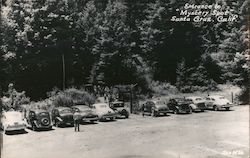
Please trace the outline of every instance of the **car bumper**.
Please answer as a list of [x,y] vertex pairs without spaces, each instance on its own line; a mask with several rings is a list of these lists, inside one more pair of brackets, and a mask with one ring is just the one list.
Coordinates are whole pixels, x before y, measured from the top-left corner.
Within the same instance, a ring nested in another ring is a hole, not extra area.
[[228,105],[222,105],[218,107],[220,108],[230,108],[234,106],[231,104],[226,104]]
[[97,117],[94,117],[90,118],[82,118],[82,121],[98,121],[100,119]]
[[111,114],[107,115],[103,115],[99,117],[100,119],[113,118],[118,117],[120,115],[118,114]]
[[161,110],[159,111],[155,111],[159,114],[164,113],[164,114],[169,112],[169,110]]
[[27,127],[24,125],[17,125],[13,126],[9,126],[5,128],[5,131],[12,131],[23,130]]

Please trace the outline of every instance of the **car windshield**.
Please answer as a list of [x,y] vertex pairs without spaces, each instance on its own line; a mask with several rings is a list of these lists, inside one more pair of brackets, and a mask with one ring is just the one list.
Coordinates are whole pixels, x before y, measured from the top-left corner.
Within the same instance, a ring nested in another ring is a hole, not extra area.
[[221,96],[223,97],[219,97],[219,99],[225,99],[225,97]]
[[60,112],[61,113],[72,113],[71,109],[65,109]]
[[116,107],[124,107],[124,103],[114,103],[113,106]]
[[22,114],[18,112],[9,112],[11,113],[7,113],[3,116],[5,116],[7,122],[17,122],[22,121]]
[[83,111],[91,109],[89,107],[85,105],[86,106],[82,106],[76,107],[77,111]]

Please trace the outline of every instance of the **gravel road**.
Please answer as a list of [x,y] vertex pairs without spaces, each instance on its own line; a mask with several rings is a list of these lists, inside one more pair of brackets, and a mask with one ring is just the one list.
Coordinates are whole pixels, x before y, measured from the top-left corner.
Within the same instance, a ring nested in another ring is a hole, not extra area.
[[27,129],[25,134],[9,135],[3,134],[3,143],[2,158],[93,158],[249,158],[249,106],[239,106],[233,108],[232,111],[205,111],[204,113],[182,114],[177,115],[169,114],[169,116],[157,117],[133,115],[128,119],[118,119],[115,121],[99,122],[96,124],[86,124],[80,126],[80,132],[74,132],[72,127],[60,128],[54,128],[50,131],[42,131],[38,132]]

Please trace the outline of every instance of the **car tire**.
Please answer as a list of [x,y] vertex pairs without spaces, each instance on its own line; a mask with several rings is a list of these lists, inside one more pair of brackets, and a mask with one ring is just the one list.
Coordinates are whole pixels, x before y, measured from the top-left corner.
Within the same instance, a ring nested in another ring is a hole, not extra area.
[[59,121],[55,121],[55,125],[56,127],[60,127]]
[[230,110],[230,107],[227,107],[225,108],[227,112],[228,111]]
[[174,114],[178,114],[178,110],[174,110],[173,112]]
[[33,131],[37,131],[37,127],[34,125],[32,125],[32,129]]
[[125,115],[126,120],[128,117],[129,119],[129,114],[127,112]]
[[192,107],[190,107],[190,109],[188,113],[191,114],[192,114],[193,110],[194,111]]
[[156,117],[156,112],[153,110],[151,114],[152,117]]
[[214,111],[218,111],[218,107],[215,105],[214,104],[213,109]]
[[201,112],[204,112],[204,109],[201,109]]

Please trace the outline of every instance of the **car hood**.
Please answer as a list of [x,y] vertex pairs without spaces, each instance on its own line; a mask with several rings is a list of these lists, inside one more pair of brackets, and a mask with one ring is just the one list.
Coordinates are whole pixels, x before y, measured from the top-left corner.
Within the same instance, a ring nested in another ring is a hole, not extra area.
[[97,115],[95,111],[91,110],[83,110],[85,111],[81,111],[80,114],[80,115],[84,116],[85,115]]
[[230,101],[229,101],[226,99],[219,99],[221,100],[216,100],[215,103],[216,104],[220,105],[231,104]]
[[98,108],[100,109],[96,109],[96,113],[99,115],[107,114],[111,114],[116,113],[110,108]]

